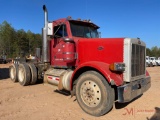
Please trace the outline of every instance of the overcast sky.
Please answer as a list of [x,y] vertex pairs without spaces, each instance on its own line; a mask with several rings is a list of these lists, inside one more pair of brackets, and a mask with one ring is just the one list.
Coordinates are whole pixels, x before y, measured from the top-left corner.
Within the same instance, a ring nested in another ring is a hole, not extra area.
[[44,24],[44,16],[42,8],[43,4],[46,4],[49,14],[49,21],[55,20],[61,18],[65,18],[68,16],[72,16],[73,19],[81,18],[82,19],[89,19],[100,27],[99,31],[101,32],[101,37],[127,37],[136,38],[138,37],[145,42],[148,48],[155,46],[160,47],[160,0],[0,0],[0,24],[5,20],[11,24],[15,29],[24,29],[25,31],[30,30],[35,33],[41,33],[41,29]]

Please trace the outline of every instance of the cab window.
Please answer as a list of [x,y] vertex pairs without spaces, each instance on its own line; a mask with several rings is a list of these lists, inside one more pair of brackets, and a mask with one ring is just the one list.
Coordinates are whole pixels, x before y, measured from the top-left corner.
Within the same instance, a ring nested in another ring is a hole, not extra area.
[[68,36],[66,28],[66,25],[62,24],[62,25],[55,26],[54,29],[54,37],[59,38],[63,37]]

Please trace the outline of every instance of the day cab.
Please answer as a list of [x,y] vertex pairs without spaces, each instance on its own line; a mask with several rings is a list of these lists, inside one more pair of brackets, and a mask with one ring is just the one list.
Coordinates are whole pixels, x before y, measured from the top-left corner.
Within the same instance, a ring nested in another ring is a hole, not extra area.
[[148,72],[146,70],[146,46],[144,42],[138,38],[100,38],[98,30],[100,26],[98,26],[89,20],[83,20],[79,19],[75,20],[69,17],[48,22],[48,16],[46,6],[42,6],[45,14],[45,25],[43,31],[42,58],[37,57],[38,61],[31,63],[21,63],[10,68],[10,75],[12,80],[16,79],[14,71],[17,71],[18,76],[17,78],[21,85],[25,85],[34,84],[38,79],[42,78],[44,82],[49,83],[57,86],[58,91],[69,91],[72,97],[75,95],[78,102],[80,106],[85,112],[94,116],[100,116],[105,114],[109,112],[113,106],[114,102],[122,103],[131,101],[141,95],[150,88],[151,84],[151,79]]

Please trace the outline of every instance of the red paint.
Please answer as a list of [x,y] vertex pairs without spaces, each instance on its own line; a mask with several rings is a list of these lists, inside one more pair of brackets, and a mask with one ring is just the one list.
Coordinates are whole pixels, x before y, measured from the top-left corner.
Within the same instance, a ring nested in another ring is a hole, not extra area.
[[[72,38],[75,42],[64,42],[63,38],[55,38],[51,39],[50,45],[51,57],[51,65],[55,67],[65,68],[70,67],[76,67],[76,68],[72,77],[73,78],[75,73],[80,69],[84,67],[89,66],[94,68],[101,72],[110,83],[111,80],[115,80],[114,81],[117,86],[123,84],[122,74],[114,73],[109,70],[109,64],[113,63],[114,62],[123,62],[123,42],[124,38],[84,38],[76,37],[72,36],[69,23],[68,20],[64,19],[58,19],[60,20],[53,21],[53,27],[62,24],[62,23],[66,25],[67,32],[67,36],[64,37]],[[78,57],[75,59],[76,55]]]
[[50,49],[51,53],[50,51],[50,57],[51,65],[55,64],[54,63],[54,58],[53,60],[54,55],[53,48],[55,41],[54,43],[54,39],[51,39],[50,42]]
[[52,76],[48,76],[48,79],[52,79]]
[[[111,72],[109,69],[109,64],[107,63],[96,61],[88,61],[90,62],[86,62],[77,67],[73,74],[71,79],[72,80],[73,80],[73,76],[77,73],[76,72],[82,68],[87,67],[91,67],[97,69],[103,76],[104,74],[104,76],[109,83],[112,79],[113,79],[115,83],[115,85],[117,85],[118,86],[123,84],[122,74],[116,73]],[[72,86],[72,82],[71,80],[71,86]]]
[[74,65],[75,59],[74,60],[75,56],[75,47],[74,43],[70,43],[64,42],[62,38],[56,38],[52,40],[51,45],[51,65],[54,66],[59,67],[63,67],[74,66],[75,64]]
[[59,81],[59,78],[58,77],[48,76],[48,79],[52,80],[56,80]]
[[113,63],[114,62],[123,62],[123,42],[124,38],[98,38],[96,39],[79,39],[78,46],[78,59],[79,63],[77,65],[78,67],[81,63],[82,64],[85,62],[94,61],[98,61],[103,62],[109,64]]
[[55,80],[59,81],[60,79],[59,78],[55,78]]
[[75,44],[72,42],[66,42],[63,46],[63,58],[64,62],[70,63],[75,61],[75,53],[76,55],[75,50]]
[[[77,68],[74,72],[73,77],[78,70],[84,67],[88,66],[96,69],[102,73],[108,81],[109,83],[111,80],[115,80],[114,81],[117,86],[119,86],[123,84],[123,78],[122,74],[113,72],[112,73],[109,69],[109,64],[113,63],[114,62],[123,62],[123,42],[124,38],[106,38],[88,39],[82,38],[78,40],[77,44],[78,58],[76,64]],[[71,81],[71,85],[72,87],[72,83]]]
[[146,69],[146,76],[150,76],[148,71]]

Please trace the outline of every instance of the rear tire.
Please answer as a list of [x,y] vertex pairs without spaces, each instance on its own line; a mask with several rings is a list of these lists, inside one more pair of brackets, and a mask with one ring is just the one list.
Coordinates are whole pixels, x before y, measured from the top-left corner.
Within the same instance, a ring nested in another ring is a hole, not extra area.
[[12,64],[9,68],[9,73],[10,77],[13,82],[18,82],[18,65],[16,64]]
[[37,69],[34,64],[30,63],[28,65],[30,69],[31,75],[31,79],[30,84],[32,85],[36,83],[37,81]]
[[19,83],[23,86],[25,86],[29,85],[31,77],[30,69],[29,68],[28,64],[24,63],[20,63],[22,64],[19,64],[18,73],[18,79]]
[[105,114],[110,111],[113,105],[115,97],[114,90],[108,83],[104,77],[100,74],[98,72],[92,71],[88,71],[84,73],[78,78],[76,86],[76,97],[79,104],[82,109],[87,113],[94,116],[100,116]]

